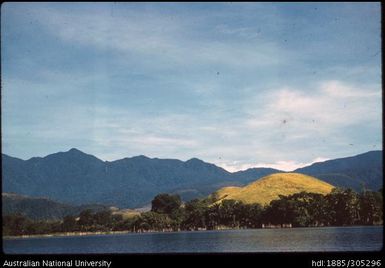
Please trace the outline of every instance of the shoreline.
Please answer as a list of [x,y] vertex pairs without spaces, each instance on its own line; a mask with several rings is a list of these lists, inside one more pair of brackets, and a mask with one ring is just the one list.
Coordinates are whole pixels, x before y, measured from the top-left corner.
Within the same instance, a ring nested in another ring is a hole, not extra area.
[[[3,236],[2,239],[9,240],[21,239],[32,238],[38,238],[61,237],[73,237],[82,236],[103,235],[126,234],[132,233],[133,234],[161,233],[167,233],[190,232],[214,231],[235,230],[247,230],[247,228],[241,229],[243,228],[223,228],[216,230],[186,230],[172,231],[166,230],[168,231],[147,231],[143,232],[121,231],[108,231],[86,232],[67,232],[63,233],[41,234],[26,235],[12,236]],[[325,228],[332,227],[330,228],[337,227],[384,227],[380,224],[378,225],[361,225],[339,226],[310,226],[306,227],[274,228],[254,228],[251,230],[256,230],[261,229],[265,230],[280,229],[286,229],[309,228]]]
[[98,231],[96,232],[67,232],[61,233],[41,234],[24,235],[14,236],[3,236],[3,239],[11,240],[16,239],[33,238],[37,238],[56,237],[63,237],[78,236],[82,236],[101,235],[116,234],[120,234],[133,233],[129,231]]

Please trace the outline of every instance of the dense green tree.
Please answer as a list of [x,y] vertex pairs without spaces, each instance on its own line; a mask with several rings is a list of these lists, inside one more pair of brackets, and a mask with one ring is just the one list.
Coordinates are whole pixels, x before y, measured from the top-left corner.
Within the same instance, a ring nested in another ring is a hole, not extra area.
[[94,223],[94,219],[92,210],[88,209],[83,211],[79,214],[79,220],[78,222],[80,226],[92,226]]
[[365,225],[372,225],[375,223],[380,223],[382,222],[382,218],[383,202],[382,194],[379,190],[379,192],[368,191],[364,191],[360,196],[360,215],[361,223]]
[[61,224],[57,221],[34,221],[22,215],[18,214],[12,214],[3,216],[3,235],[10,235],[15,236],[24,235],[39,234],[43,234],[57,232],[61,232]]
[[271,201],[269,205],[270,206],[267,206],[263,214],[264,223],[277,225],[280,224],[292,223],[294,219],[294,210],[293,206],[286,196],[280,196],[279,195],[280,199]]
[[261,227],[262,222],[262,218],[263,208],[260,204],[247,204],[243,206],[240,217],[240,223],[241,227],[250,228],[257,228]]
[[159,213],[171,214],[180,208],[181,204],[182,204],[181,199],[179,195],[161,194],[157,195],[151,202],[152,206],[151,211]]
[[21,235],[28,234],[27,230],[29,229],[27,228],[31,221],[27,218],[24,216],[20,214],[12,214],[10,215],[3,216],[3,231],[4,235]]
[[208,204],[205,200],[193,199],[185,204],[185,218],[181,224],[182,229],[189,230],[196,230],[199,228],[206,228],[206,212],[208,208]]
[[278,224],[292,224],[292,226],[311,226],[328,225],[328,204],[324,196],[320,194],[302,192],[287,196],[282,196],[277,200],[273,200],[263,213],[262,219],[265,223]]
[[292,203],[293,216],[294,218],[292,224],[295,226],[316,226],[323,225],[327,222],[327,218],[328,210],[327,203],[324,196],[320,194],[314,193],[301,192],[292,195],[286,198]]
[[[110,222],[111,221],[108,225],[110,226],[112,230],[117,230],[118,226],[122,226],[121,225],[124,221],[123,216],[120,214],[112,214],[110,218]],[[127,229],[125,230],[127,230],[131,229],[129,228]]]
[[111,226],[112,222],[112,214],[111,210],[104,210],[102,211],[96,212],[93,216],[94,221],[93,219],[94,224],[100,225],[103,226]]
[[352,225],[360,221],[360,214],[359,216],[360,206],[359,197],[357,193],[350,189],[333,189],[333,191],[328,195],[326,197],[328,201],[328,205],[330,210],[330,216],[331,216],[330,220],[332,225],[342,226],[345,225]]
[[115,231],[135,231],[134,226],[135,222],[137,219],[137,217],[133,217],[125,219],[120,215],[119,219],[114,220],[114,224],[112,230]]
[[72,232],[77,230],[77,222],[75,217],[73,216],[66,216],[63,218],[62,229],[65,232]]
[[168,216],[168,215],[155,212],[151,211],[143,213],[138,217],[138,218],[135,223],[136,227],[136,230],[141,231],[162,231],[167,229],[168,230],[172,228],[172,221]]
[[239,226],[239,216],[240,216],[243,205],[241,202],[233,200],[223,200],[220,204],[218,213],[219,215],[219,224],[226,226],[233,227]]
[[[220,208],[220,204],[214,204],[210,206],[208,206],[205,208],[201,209],[201,215],[202,219],[201,223],[205,223],[200,226],[202,229],[204,226],[209,230],[213,230],[217,229],[220,223],[219,214]],[[203,216],[202,214],[203,212]]]
[[330,219],[330,211],[328,205],[328,203],[324,195],[315,193],[307,193],[307,195],[311,198],[308,202],[307,206],[307,210],[310,216],[310,221],[307,225],[316,226],[322,226],[329,225]]

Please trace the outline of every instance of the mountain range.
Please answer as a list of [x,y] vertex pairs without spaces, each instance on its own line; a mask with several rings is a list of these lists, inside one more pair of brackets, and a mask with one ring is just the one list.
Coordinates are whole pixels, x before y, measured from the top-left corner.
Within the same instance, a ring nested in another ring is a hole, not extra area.
[[[28,160],[23,160],[2,154],[2,191],[35,197],[44,197],[73,205],[96,203],[123,208],[130,208],[142,206],[150,203],[153,197],[161,192],[178,193],[185,200],[206,196],[222,187],[229,186],[242,186],[265,176],[283,171],[269,168],[254,168],[242,171],[231,173],[217,166],[195,158],[185,161],[170,159],[149,158],[145,156],[139,156],[112,161],[104,161],[75,149],[64,152],[55,153],[44,157],[34,157]],[[382,151],[373,151],[360,155],[317,163],[304,168],[295,170],[295,172],[314,176],[336,186],[353,188],[358,191],[364,186],[369,189],[377,190],[382,187]]]
[[344,158],[330,160],[323,162],[315,163],[309,166],[297,169],[293,172],[310,175],[316,177],[337,187],[348,187],[360,192],[364,188],[372,190],[379,190],[383,185],[383,162],[382,151],[371,151],[366,153]]
[[75,206],[67,204],[57,202],[46,198],[32,197],[10,193],[2,193],[2,215],[13,214],[21,214],[31,219],[36,220],[60,220],[67,216],[76,216],[84,210],[90,210],[94,212],[105,210],[110,208],[104,205],[93,204],[87,205],[83,205]]

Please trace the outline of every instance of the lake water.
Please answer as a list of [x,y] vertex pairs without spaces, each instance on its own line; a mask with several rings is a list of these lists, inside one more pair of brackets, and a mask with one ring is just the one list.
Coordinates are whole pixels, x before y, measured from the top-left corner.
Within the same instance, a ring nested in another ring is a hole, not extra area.
[[34,238],[3,239],[3,249],[5,253],[35,254],[58,253],[169,253],[186,252],[190,253],[203,252],[303,252],[314,251],[318,252],[327,251],[380,251],[383,244],[383,227],[376,227],[333,227],[311,228],[270,229],[231,230],[164,233],[137,233],[122,234],[81,236]]

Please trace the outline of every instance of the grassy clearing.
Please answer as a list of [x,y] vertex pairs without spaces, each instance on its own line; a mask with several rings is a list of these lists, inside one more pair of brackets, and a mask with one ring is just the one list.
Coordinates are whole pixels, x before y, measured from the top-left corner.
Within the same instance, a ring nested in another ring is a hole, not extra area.
[[220,202],[225,199],[231,199],[241,201],[247,204],[258,203],[263,205],[268,204],[273,200],[278,199],[280,194],[285,196],[304,191],[308,192],[324,194],[325,195],[331,192],[334,186],[311,176],[297,173],[276,173],[262,178],[243,187],[224,187],[217,191],[216,194]]

